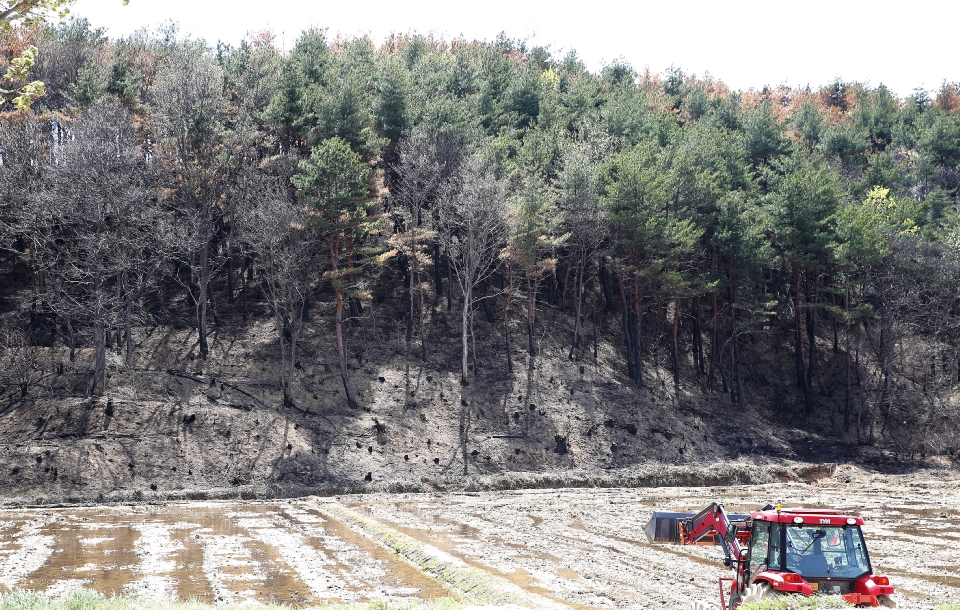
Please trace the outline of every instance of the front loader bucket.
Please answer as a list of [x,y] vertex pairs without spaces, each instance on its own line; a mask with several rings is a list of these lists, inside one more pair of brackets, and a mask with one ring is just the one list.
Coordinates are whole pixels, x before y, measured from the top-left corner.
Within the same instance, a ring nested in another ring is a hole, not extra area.
[[654,512],[644,531],[649,542],[680,544],[679,530],[678,525],[681,520],[694,517],[697,513],[661,512]]
[[[701,513],[659,512],[654,512],[650,520],[645,527],[644,531],[649,542],[680,544],[679,527],[679,521],[696,517]],[[696,544],[720,544],[719,538],[715,535],[708,534]],[[733,521],[745,521],[749,516],[736,514],[727,516]]]

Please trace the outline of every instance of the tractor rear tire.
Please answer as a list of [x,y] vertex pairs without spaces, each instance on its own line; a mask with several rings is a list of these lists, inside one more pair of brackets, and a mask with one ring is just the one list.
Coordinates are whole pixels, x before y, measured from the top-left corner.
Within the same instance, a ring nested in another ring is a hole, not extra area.
[[709,602],[699,601],[693,601],[686,606],[686,610],[717,610],[717,606]]
[[778,597],[778,593],[766,582],[750,584],[746,589],[740,601],[740,605],[753,602],[773,600]]
[[878,602],[881,607],[890,608],[897,608],[897,603],[893,596],[888,594],[879,595],[877,599]]

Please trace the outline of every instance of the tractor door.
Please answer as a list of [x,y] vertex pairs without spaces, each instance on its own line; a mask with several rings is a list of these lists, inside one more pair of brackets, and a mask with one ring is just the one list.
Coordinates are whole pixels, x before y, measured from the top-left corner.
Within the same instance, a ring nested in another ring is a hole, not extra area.
[[749,585],[753,576],[767,569],[769,563],[768,558],[770,554],[771,528],[771,523],[766,521],[754,520],[752,526],[748,557],[748,569],[744,571],[743,586]]

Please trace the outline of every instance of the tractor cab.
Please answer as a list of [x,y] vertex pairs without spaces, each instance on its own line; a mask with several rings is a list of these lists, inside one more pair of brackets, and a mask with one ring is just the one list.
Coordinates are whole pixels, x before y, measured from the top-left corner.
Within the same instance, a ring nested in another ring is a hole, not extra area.
[[858,603],[860,595],[878,596],[894,592],[886,577],[874,577],[861,527],[864,519],[847,515],[835,510],[809,509],[794,509],[786,511],[769,510],[753,512],[750,522],[751,531],[747,556],[748,565],[744,575],[744,583],[767,582],[774,591],[810,594],[816,593],[849,596],[852,603]]
[[870,561],[859,525],[825,526],[773,523],[766,521],[754,521],[749,553],[750,561],[750,572],[755,574],[767,570],[789,571],[811,578],[834,578],[839,577],[855,579],[871,571]]
[[[861,529],[864,520],[838,510],[816,509],[783,509],[769,505],[748,515],[727,514],[722,505],[715,502],[697,513],[655,512],[644,530],[649,541],[687,544],[717,544],[725,554],[724,564],[737,572],[735,577],[720,578],[720,608],[728,610],[750,602],[774,598],[782,594],[798,594],[808,596],[816,594],[837,595],[852,605],[895,607],[894,588],[887,577],[874,575]],[[692,607],[703,609],[703,605],[696,601]]]

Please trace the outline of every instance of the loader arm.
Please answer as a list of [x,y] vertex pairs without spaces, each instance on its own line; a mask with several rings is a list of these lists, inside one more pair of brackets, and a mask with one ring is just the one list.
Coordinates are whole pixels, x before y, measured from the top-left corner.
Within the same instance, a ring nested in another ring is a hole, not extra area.
[[679,524],[679,530],[680,544],[695,544],[705,536],[715,534],[718,538],[726,558],[729,562],[740,561],[742,548],[737,536],[738,528],[729,517],[721,504],[714,502],[699,513],[690,518],[681,520]]

